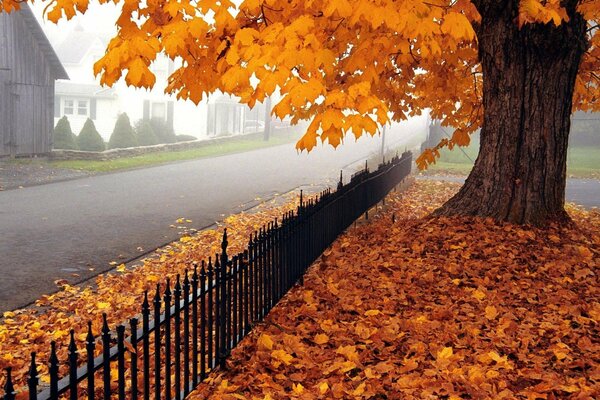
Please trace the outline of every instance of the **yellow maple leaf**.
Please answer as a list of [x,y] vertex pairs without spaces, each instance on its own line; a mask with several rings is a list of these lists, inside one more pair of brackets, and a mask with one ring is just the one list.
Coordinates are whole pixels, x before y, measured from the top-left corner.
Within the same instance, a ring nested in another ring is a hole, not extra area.
[[494,370],[488,370],[485,375],[487,376],[485,377],[492,379],[492,378],[496,378],[501,374],[498,371]]
[[454,12],[450,12],[444,16],[444,20],[441,26],[441,30],[445,33],[450,35],[458,39],[462,39],[473,40],[475,37],[475,33],[473,29],[469,20],[463,14]]
[[293,383],[292,385],[292,389],[293,393],[297,395],[301,395],[304,391],[304,388],[302,384],[298,383]]
[[485,314],[486,318],[492,320],[496,318],[498,316],[498,312],[495,306],[487,306],[485,309]]
[[257,343],[259,350],[272,350],[273,346],[273,341],[269,335],[262,333],[259,337],[257,341]]
[[355,363],[359,363],[359,356],[357,352],[356,347],[351,345],[347,345],[349,346],[340,346],[336,351],[336,353],[345,356],[348,361],[351,361]]
[[314,339],[314,342],[317,344],[321,345],[326,343],[329,341],[329,337],[325,334],[317,334]]
[[108,308],[112,305],[108,302],[102,302],[100,301],[96,303],[96,308],[99,310],[103,310]]
[[364,383],[363,381],[352,393],[353,396],[362,396],[365,391],[366,385],[365,381]]
[[325,380],[318,385],[319,394],[323,395],[324,394],[329,390],[329,386],[327,382]]
[[452,357],[453,353],[453,348],[451,347],[445,347],[440,350],[437,353],[436,359],[441,360],[446,360]]
[[289,365],[293,359],[294,357],[286,352],[285,350],[279,349],[271,352],[271,356],[275,359],[280,361],[287,365]]
[[476,299],[481,301],[482,300],[486,297],[486,294],[482,291],[478,290],[474,290],[472,294],[472,297],[476,298]]
[[242,45],[247,46],[248,46],[254,42],[259,36],[259,32],[257,30],[250,28],[244,28],[237,31],[237,32],[235,36],[236,41],[239,41]]

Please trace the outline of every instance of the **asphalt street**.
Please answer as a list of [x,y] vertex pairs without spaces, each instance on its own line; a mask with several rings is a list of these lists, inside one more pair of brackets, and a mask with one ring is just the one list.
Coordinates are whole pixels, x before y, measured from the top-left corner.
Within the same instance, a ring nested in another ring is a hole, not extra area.
[[[350,141],[335,151],[329,147],[320,147],[309,154],[298,154],[292,144],[243,153],[96,176],[0,192],[0,312],[23,306],[46,294],[56,291],[55,279],[66,279],[71,282],[79,282],[111,268],[110,262],[128,260],[178,238],[178,230],[171,227],[181,216],[194,222],[185,225],[199,230],[271,196],[313,184],[335,186],[342,168],[346,177],[364,165],[364,159],[377,154],[380,144],[379,138],[366,139],[356,144]],[[570,179],[567,186],[567,200],[589,207],[600,207],[600,185],[598,180]]]
[[230,214],[239,212],[257,202],[257,198],[266,199],[304,185],[329,183],[335,187],[340,169],[346,168],[347,176],[364,164],[364,158],[377,153],[380,145],[380,138],[367,138],[358,144],[348,143],[335,151],[329,147],[320,147],[309,153],[298,154],[292,144],[243,153],[96,176],[0,192],[0,312],[26,305],[42,295],[56,291],[55,279],[66,279],[71,282],[81,281],[110,268],[109,262],[132,259],[140,255],[140,249],[150,250],[178,238],[178,231],[170,227],[180,216],[192,220],[188,227],[198,229],[208,226]]

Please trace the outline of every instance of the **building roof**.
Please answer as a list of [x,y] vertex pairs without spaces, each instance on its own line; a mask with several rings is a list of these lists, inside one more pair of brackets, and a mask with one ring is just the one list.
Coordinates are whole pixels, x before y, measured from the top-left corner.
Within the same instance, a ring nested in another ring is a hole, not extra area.
[[20,3],[21,8],[18,12],[30,30],[31,33],[39,44],[41,50],[45,55],[55,79],[69,79],[68,75],[57,55],[29,6],[25,3]]
[[106,98],[112,98],[116,97],[115,88],[109,88],[94,84],[77,83],[66,81],[57,81],[55,84],[55,95],[87,97]]
[[78,26],[67,35],[67,36],[57,47],[57,53],[60,59],[63,63],[74,64],[80,63],[96,41],[102,42],[101,38],[95,33],[84,31],[81,26]]

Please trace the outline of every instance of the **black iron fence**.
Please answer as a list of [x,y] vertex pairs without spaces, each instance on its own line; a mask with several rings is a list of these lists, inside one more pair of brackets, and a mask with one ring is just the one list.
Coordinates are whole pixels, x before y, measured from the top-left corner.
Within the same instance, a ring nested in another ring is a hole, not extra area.
[[[223,367],[231,351],[302,276],[315,259],[354,221],[378,202],[411,172],[412,154],[407,152],[370,172],[367,167],[353,176],[345,186],[341,178],[336,191],[327,190],[307,201],[301,199],[298,209],[284,215],[281,221],[276,220],[251,235],[247,249],[231,258],[227,253],[227,231],[223,236],[221,253],[197,264],[182,278],[178,276],[173,288],[168,280],[164,288],[158,285],[152,299],[145,292],[140,314],[111,331],[104,313],[101,334],[96,338],[89,323],[84,356],[80,358],[75,339],[75,332],[71,330],[66,363],[57,358],[56,343],[52,341],[49,361],[49,383],[40,386],[36,355],[32,353],[26,388],[21,389],[21,397],[40,400],[64,398],[105,398],[157,400],[182,399],[206,377],[209,371],[219,366]],[[8,367],[3,400],[15,400],[17,395]],[[61,368],[66,372],[63,377],[58,376]]]

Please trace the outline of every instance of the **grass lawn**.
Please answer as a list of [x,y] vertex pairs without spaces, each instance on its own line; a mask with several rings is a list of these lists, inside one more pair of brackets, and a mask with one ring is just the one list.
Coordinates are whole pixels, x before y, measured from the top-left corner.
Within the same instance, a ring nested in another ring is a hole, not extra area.
[[8,162],[26,164],[45,165],[50,167],[86,171],[94,173],[103,172],[109,172],[149,166],[208,157],[212,157],[270,147],[293,142],[301,136],[295,132],[285,131],[272,133],[269,141],[264,141],[261,137],[253,136],[235,138],[225,142],[212,144],[197,148],[178,151],[167,151],[144,154],[139,156],[127,157],[111,160],[59,160],[25,159],[6,160]]
[[269,141],[265,141],[261,138],[254,137],[246,138],[243,137],[222,143],[208,145],[204,147],[179,151],[171,151],[151,153],[133,157],[127,157],[111,160],[102,161],[70,160],[50,161],[50,165],[54,167],[59,168],[83,170],[93,172],[109,172],[119,170],[135,168],[160,164],[171,162],[218,156],[228,154],[242,152],[289,143],[295,140],[298,136],[286,132],[281,134],[273,134]]
[[[477,157],[479,143],[475,143],[465,148],[456,148],[452,151],[446,150],[442,150],[440,160],[428,169],[427,174],[435,174],[446,173],[460,175],[467,175],[472,168],[474,161]],[[600,147],[574,147],[568,149],[567,170],[568,177],[581,178],[600,178]]]

